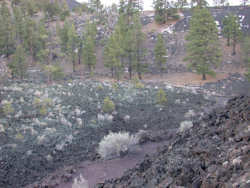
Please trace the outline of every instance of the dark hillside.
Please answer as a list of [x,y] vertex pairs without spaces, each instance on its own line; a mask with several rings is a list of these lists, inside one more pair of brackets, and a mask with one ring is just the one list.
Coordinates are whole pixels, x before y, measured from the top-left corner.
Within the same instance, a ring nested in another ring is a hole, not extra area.
[[128,171],[119,179],[111,180],[99,185],[99,188],[109,188],[113,187],[126,188],[139,188],[143,187],[148,188],[154,187],[163,188],[172,188],[177,186],[210,188],[235,187],[246,188],[250,186],[250,174],[249,170],[250,166],[250,119],[250,98],[242,96],[229,101],[227,106],[223,109],[217,109],[200,122],[195,123],[194,128],[176,136],[170,145],[166,146],[158,153],[153,157],[147,157],[142,163],[137,165],[134,169]]

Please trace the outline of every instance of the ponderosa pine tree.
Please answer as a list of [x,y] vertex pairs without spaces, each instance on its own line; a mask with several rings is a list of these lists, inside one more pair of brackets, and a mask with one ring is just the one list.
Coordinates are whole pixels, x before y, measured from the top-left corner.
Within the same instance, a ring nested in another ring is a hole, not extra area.
[[232,36],[231,34],[232,38],[233,48],[232,55],[236,55],[236,46],[237,44],[240,40],[241,35],[240,24],[238,18],[239,17],[233,16],[232,21]]
[[231,14],[224,18],[223,23],[223,28],[222,32],[224,36],[227,40],[227,45],[230,46],[230,41],[232,41],[233,45],[233,50],[232,55],[235,55],[236,53],[236,46],[239,41],[241,34],[240,25],[237,16]]
[[90,73],[93,73],[94,67],[95,69],[96,61],[96,31],[97,33],[96,25],[97,24],[93,23],[88,22],[87,24],[86,31],[84,34],[83,49],[83,53],[82,51],[84,63],[88,68]]
[[243,60],[246,65],[247,69],[246,76],[249,81],[250,81],[250,36],[246,36],[243,41],[242,50],[242,54]]
[[15,44],[14,38],[15,38],[14,28],[13,21],[11,17],[10,11],[5,1],[4,0],[1,4],[0,11],[0,53],[1,55],[5,55],[7,58],[14,52],[15,48],[14,46]]
[[22,79],[24,78],[26,73],[27,69],[26,55],[24,49],[24,47],[20,45],[18,45],[14,54],[11,61],[8,65],[9,69],[10,68],[12,75],[12,77],[16,77]]
[[76,65],[77,57],[77,53],[79,49],[78,48],[78,42],[79,44],[78,36],[75,29],[75,26],[72,24],[68,31],[68,36],[67,47],[67,51],[66,51],[69,56],[73,66],[73,72],[76,72]]
[[202,79],[206,81],[206,74],[213,75],[216,73],[212,70],[212,66],[219,64],[221,54],[218,41],[218,30],[215,22],[213,17],[208,9],[204,8],[200,9],[201,8],[195,8],[192,18],[190,22],[190,30],[186,38],[187,42],[187,55],[185,60],[189,62],[189,67],[197,72],[197,73],[202,75]]
[[191,2],[192,6],[190,7],[192,7],[195,2],[197,8],[204,8],[208,6],[208,4],[207,0],[191,0]]
[[135,55],[134,60],[134,68],[137,73],[139,79],[141,80],[142,78],[142,74],[146,71],[147,65],[145,62],[146,51],[145,44],[146,35],[142,32],[142,27],[139,15],[135,15],[133,21],[133,36],[135,44],[134,47],[135,47],[134,52]]
[[36,1],[32,0],[22,0],[20,4],[22,9],[26,16],[30,16],[31,17],[35,15],[35,14],[38,10],[37,4]]
[[158,24],[162,24],[166,23],[167,19],[167,11],[168,5],[166,0],[154,0],[153,5],[154,5],[155,15],[155,20]]
[[157,39],[157,43],[156,43],[154,51],[155,55],[155,59],[157,66],[160,71],[161,77],[163,72],[165,68],[164,64],[165,66],[167,59],[167,54],[164,40],[162,34],[159,34]]
[[112,77],[114,77],[118,80],[120,80],[123,70],[122,58],[123,50],[120,44],[121,44],[122,41],[121,28],[117,25],[114,32],[110,37],[108,42],[105,47],[104,52],[104,65],[111,70]]
[[121,1],[120,8],[119,12],[120,12],[118,23],[120,30],[122,38],[121,41],[122,41],[120,45],[124,52],[121,58],[122,63],[127,67],[129,74],[129,78],[132,79],[132,75],[134,67],[135,51],[136,42],[134,39],[134,28],[135,24],[134,23],[134,18],[135,16],[139,16],[142,9],[142,2],[139,0],[124,0],[126,1]]
[[58,25],[57,32],[57,33],[60,39],[60,43],[61,51],[64,53],[68,52],[67,51],[67,46],[69,38],[68,35],[69,30],[71,26],[69,23],[69,22],[66,21],[62,27],[61,29]]
[[22,10],[19,6],[14,6],[13,9],[14,18],[15,34],[15,40],[19,41],[19,43],[23,43],[24,39],[25,29],[25,16]]
[[34,20],[29,17],[26,17],[25,21],[25,25],[24,42],[24,46],[27,51],[28,51],[32,58],[32,63],[34,59],[34,44],[36,40],[35,34],[36,32],[36,24]]
[[242,53],[243,61],[247,64],[245,65],[250,65],[250,36],[246,36],[243,41],[242,48]]

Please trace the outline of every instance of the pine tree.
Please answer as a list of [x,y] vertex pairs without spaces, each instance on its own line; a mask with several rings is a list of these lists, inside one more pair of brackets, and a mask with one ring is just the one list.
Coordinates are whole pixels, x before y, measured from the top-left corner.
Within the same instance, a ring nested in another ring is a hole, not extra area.
[[154,0],[153,5],[154,3],[155,17],[155,21],[160,24],[164,24],[167,20],[167,7],[168,9],[167,1],[165,0]]
[[88,67],[90,73],[93,73],[93,69],[95,68],[96,62],[96,52],[95,54],[96,46],[96,31],[97,31],[95,23],[87,23],[87,27],[86,31],[84,35],[83,50],[83,57],[85,65]]
[[60,43],[61,51],[64,53],[68,52],[67,51],[67,44],[69,39],[68,37],[68,33],[71,26],[70,26],[69,22],[65,22],[62,28],[58,27],[57,29],[57,33],[60,39]]
[[14,39],[15,35],[14,30],[13,21],[11,17],[10,11],[5,2],[6,1],[3,1],[0,8],[0,53],[1,55],[5,55],[7,58],[13,53],[15,49],[14,46],[15,42]]
[[233,48],[232,55],[236,55],[236,46],[240,39],[241,35],[240,25],[237,17],[235,16],[233,16],[232,23],[232,36]]
[[22,9],[25,14],[26,15],[31,17],[35,15],[35,14],[38,10],[38,8],[36,2],[37,1],[31,0],[22,0],[20,4],[21,4]]
[[29,18],[31,17],[26,17],[25,21],[25,25],[24,42],[24,46],[27,51],[28,51],[32,58],[32,63],[34,59],[35,54],[34,56],[35,51],[34,53],[34,48],[36,40],[36,36],[35,38],[36,32],[36,24],[33,19]]
[[196,3],[196,7],[199,8],[203,8],[208,6],[207,0],[191,0],[191,2],[192,6],[195,2]]
[[48,21],[50,21],[56,16],[60,15],[61,11],[60,7],[57,1],[51,2],[51,0],[43,0],[42,4],[43,10]]
[[12,56],[12,60],[8,65],[12,73],[12,76],[15,77],[22,79],[24,78],[27,70],[27,66],[26,57],[24,49],[21,45],[18,45],[15,52],[13,58]]
[[120,80],[123,69],[122,58],[123,50],[120,44],[121,44],[122,40],[121,29],[118,24],[115,29],[115,31],[111,36],[108,42],[105,47],[104,52],[104,65],[111,70],[112,76],[113,77],[115,76],[117,80]]
[[247,79],[250,81],[250,36],[248,36],[244,38],[242,48],[242,54],[244,63],[246,64],[247,70],[246,74],[245,74]]
[[76,27],[72,24],[68,31],[68,35],[67,48],[67,53],[69,56],[71,60],[73,67],[73,72],[76,72],[76,64],[78,48],[78,38],[75,28]]
[[25,29],[25,16],[22,10],[19,6],[15,6],[13,9],[14,17],[15,35],[15,39],[19,41],[21,43],[23,43],[24,39]]
[[243,41],[242,49],[242,53],[243,61],[247,64],[245,65],[249,65],[250,67],[250,36],[246,36]]
[[142,26],[141,24],[139,15],[136,15],[135,14],[133,23],[134,23],[133,33],[135,45],[134,55],[135,54],[134,62],[134,66],[137,73],[139,79],[142,79],[142,75],[146,70],[147,66],[145,62],[144,64],[145,60],[146,53],[145,42],[146,37],[145,35],[142,31]]
[[155,60],[160,71],[162,77],[162,74],[165,68],[164,66],[167,60],[167,54],[165,45],[164,40],[162,34],[159,34],[158,36],[156,45],[154,50],[155,54]]
[[99,16],[99,14],[101,11],[103,7],[101,1],[102,0],[91,0],[90,2],[90,6],[93,11],[95,11]]
[[183,8],[184,6],[188,5],[188,1],[186,0],[177,0],[177,5],[179,8]]
[[241,34],[240,25],[237,16],[230,14],[230,15],[225,18],[224,17],[223,24],[223,28],[222,32],[225,38],[226,36],[227,40],[227,45],[230,46],[230,42],[232,39],[233,45],[233,50],[232,55],[235,55],[236,53],[236,46],[239,41]]
[[193,16],[190,22],[190,30],[186,38],[187,42],[187,55],[185,59],[189,62],[189,68],[196,70],[197,73],[202,75],[202,80],[206,80],[206,74],[214,75],[215,74],[212,69],[212,65],[217,65],[220,60],[220,51],[218,41],[218,32],[216,24],[213,17],[209,11],[205,8],[200,9],[196,8],[194,11]]

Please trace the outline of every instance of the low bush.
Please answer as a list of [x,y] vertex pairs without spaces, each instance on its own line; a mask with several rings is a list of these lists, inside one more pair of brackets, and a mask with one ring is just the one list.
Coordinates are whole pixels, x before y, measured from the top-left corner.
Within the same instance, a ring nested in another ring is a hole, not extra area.
[[133,78],[133,84],[136,89],[143,89],[144,87],[143,83],[140,81],[138,77],[137,76],[134,80]]
[[14,108],[12,107],[12,103],[8,101],[7,102],[3,104],[2,109],[2,110],[4,114],[4,115],[8,115],[14,112]]
[[136,135],[131,135],[127,132],[120,132],[116,133],[110,132],[108,135],[104,136],[104,137],[99,144],[98,150],[97,151],[100,155],[101,157],[105,159],[109,159],[115,157],[119,157],[123,154],[125,154],[134,146],[139,142],[139,137],[135,136]]
[[113,101],[108,97],[106,97],[103,102],[103,106],[102,109],[104,113],[112,113],[115,109],[115,105]]
[[165,91],[163,89],[159,89],[157,93],[156,99],[156,103],[162,105],[166,105],[167,101],[167,99]]
[[193,122],[191,121],[185,121],[181,122],[178,132],[179,131],[180,132],[184,132],[192,128],[193,126]]

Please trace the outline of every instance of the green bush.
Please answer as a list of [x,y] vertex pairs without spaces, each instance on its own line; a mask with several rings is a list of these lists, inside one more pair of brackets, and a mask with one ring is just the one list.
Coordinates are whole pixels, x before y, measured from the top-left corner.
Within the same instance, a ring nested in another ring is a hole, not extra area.
[[47,115],[48,111],[46,106],[44,105],[42,105],[39,110],[39,114],[43,116]]
[[111,101],[109,97],[106,97],[104,100],[102,109],[104,113],[112,113],[115,109],[115,105],[112,100]]
[[46,98],[42,100],[38,99],[40,98],[35,98],[33,102],[33,104],[37,109],[39,114],[43,116],[47,115],[48,111],[48,106],[52,106],[53,102],[52,99],[48,98]]
[[135,88],[140,89],[144,88],[144,86],[142,82],[137,78],[139,77],[137,77],[133,79],[133,83]]
[[45,64],[44,69],[47,74],[48,78],[49,81],[58,80],[62,79],[64,77],[64,73],[62,69],[59,65],[46,65]]
[[8,115],[14,112],[14,108],[12,106],[11,102],[7,102],[3,104],[2,110],[4,114],[4,115]]
[[163,89],[159,89],[157,93],[156,100],[157,104],[164,105],[166,105],[167,101],[167,99],[165,91]]

